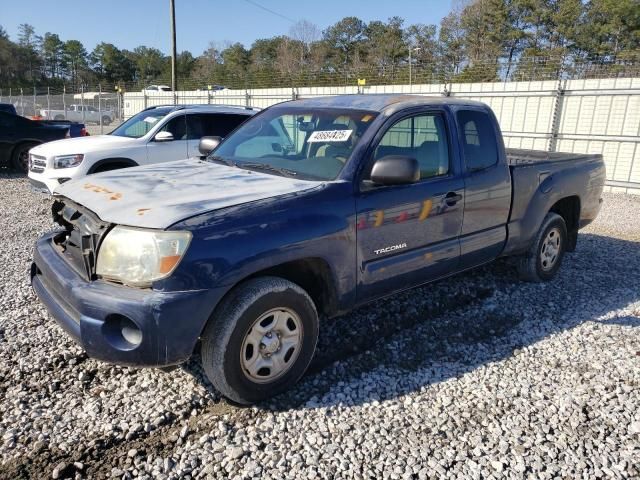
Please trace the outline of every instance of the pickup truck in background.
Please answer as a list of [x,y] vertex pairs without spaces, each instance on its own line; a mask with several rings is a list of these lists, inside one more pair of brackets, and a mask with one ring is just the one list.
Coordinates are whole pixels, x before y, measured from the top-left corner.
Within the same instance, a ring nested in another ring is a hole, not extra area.
[[96,173],[135,166],[179,160],[200,156],[199,147],[200,139],[204,136],[215,136],[224,137],[257,111],[251,108],[217,105],[170,105],[149,107],[130,118],[109,134],[49,143],[35,148],[30,152],[31,166],[28,175],[33,188],[51,194],[61,183]]
[[54,120],[68,120],[74,122],[93,123],[100,124],[102,118],[102,124],[106,126],[110,125],[114,119],[114,113],[109,110],[99,110],[92,106],[84,105],[78,105],[75,104],[67,106],[66,110],[50,109],[42,109],[39,114],[44,118]]
[[[576,250],[578,230],[594,220],[600,209],[606,170],[601,156],[505,149],[497,121],[488,106],[473,101],[401,95],[349,95],[280,103],[254,116],[218,145],[206,159],[193,159],[99,174],[87,180],[66,183],[57,190],[52,217],[63,229],[38,239],[30,276],[37,295],[64,329],[94,358],[126,365],[155,366],[178,364],[190,358],[200,338],[204,371],[214,386],[225,396],[244,405],[257,402],[287,389],[301,377],[313,357],[322,317],[334,316],[376,299],[509,256],[516,257],[521,278],[530,281],[551,281],[557,274],[566,253]],[[215,148],[216,138],[201,141],[204,150]]]
[[0,112],[3,112],[12,114],[17,115],[17,113],[16,109],[14,105],[10,103],[0,103]]
[[18,115],[14,113],[9,113],[0,110],[0,166],[8,166],[27,174],[30,149],[45,142],[68,138],[74,136],[87,136],[86,130],[83,124],[60,121],[35,121]]

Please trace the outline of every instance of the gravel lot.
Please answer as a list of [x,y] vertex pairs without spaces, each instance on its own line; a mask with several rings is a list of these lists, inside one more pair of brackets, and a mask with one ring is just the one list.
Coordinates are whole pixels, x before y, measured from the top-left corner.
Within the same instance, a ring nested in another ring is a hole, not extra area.
[[639,478],[640,466],[640,197],[608,195],[600,218],[581,234],[577,252],[566,257],[558,280],[546,285],[518,283],[512,266],[505,261],[379,302],[323,324],[318,353],[311,370],[293,391],[257,408],[237,408],[220,399],[203,377],[195,362],[171,371],[122,368],[92,361],[66,337],[38,302],[30,288],[27,277],[34,239],[51,228],[48,198],[30,191],[24,178],[0,173],[1,221],[0,254],[0,370],[0,478],[261,478],[265,479],[366,478]]

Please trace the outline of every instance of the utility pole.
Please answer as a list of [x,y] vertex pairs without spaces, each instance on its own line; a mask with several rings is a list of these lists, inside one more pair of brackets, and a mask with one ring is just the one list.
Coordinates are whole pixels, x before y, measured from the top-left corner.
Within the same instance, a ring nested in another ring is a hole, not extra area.
[[419,47],[412,47],[410,46],[408,51],[409,55],[409,85],[411,88],[412,84],[412,52],[421,50],[421,48]]
[[412,84],[412,48],[410,45],[409,50],[409,85],[411,88]]
[[176,91],[178,86],[177,83],[176,60],[177,55],[176,42],[176,33],[175,10],[175,0],[170,0],[171,31],[172,43],[171,68],[171,83],[172,91]]

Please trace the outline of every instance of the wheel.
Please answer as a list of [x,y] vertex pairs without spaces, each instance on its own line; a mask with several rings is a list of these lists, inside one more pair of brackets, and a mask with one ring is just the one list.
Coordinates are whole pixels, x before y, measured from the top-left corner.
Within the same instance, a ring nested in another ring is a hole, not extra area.
[[565,221],[560,215],[550,212],[545,217],[538,233],[527,253],[520,258],[519,267],[519,273],[521,278],[526,281],[537,282],[549,281],[553,279],[557,273],[561,265],[566,250],[567,242],[567,230]]
[[29,150],[38,144],[34,143],[24,143],[18,145],[14,150],[12,156],[12,164],[13,168],[19,172],[27,174],[29,169]]
[[289,388],[299,380],[306,370],[314,354],[318,335],[318,316],[314,303],[306,292],[296,284],[278,277],[259,277],[248,281],[235,288],[222,302],[211,317],[202,336],[202,360],[204,371],[215,388],[227,398],[240,404],[252,404],[273,396]]
[[102,125],[106,126],[110,125],[111,121],[111,118],[107,116],[103,116],[102,119]]
[[54,120],[58,121],[65,120],[65,116],[59,114],[54,117]]

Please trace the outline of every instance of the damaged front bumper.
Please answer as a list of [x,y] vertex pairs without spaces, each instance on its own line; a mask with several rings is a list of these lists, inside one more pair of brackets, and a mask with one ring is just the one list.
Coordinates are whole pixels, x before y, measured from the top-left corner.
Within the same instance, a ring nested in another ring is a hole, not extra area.
[[86,280],[63,258],[53,241],[55,233],[44,235],[37,241],[31,271],[31,283],[39,298],[54,318],[73,339],[84,348],[90,357],[117,364],[140,366],[166,366],[182,363],[190,357],[199,336],[213,308],[211,292],[205,290],[166,292],[122,286],[99,280]]

